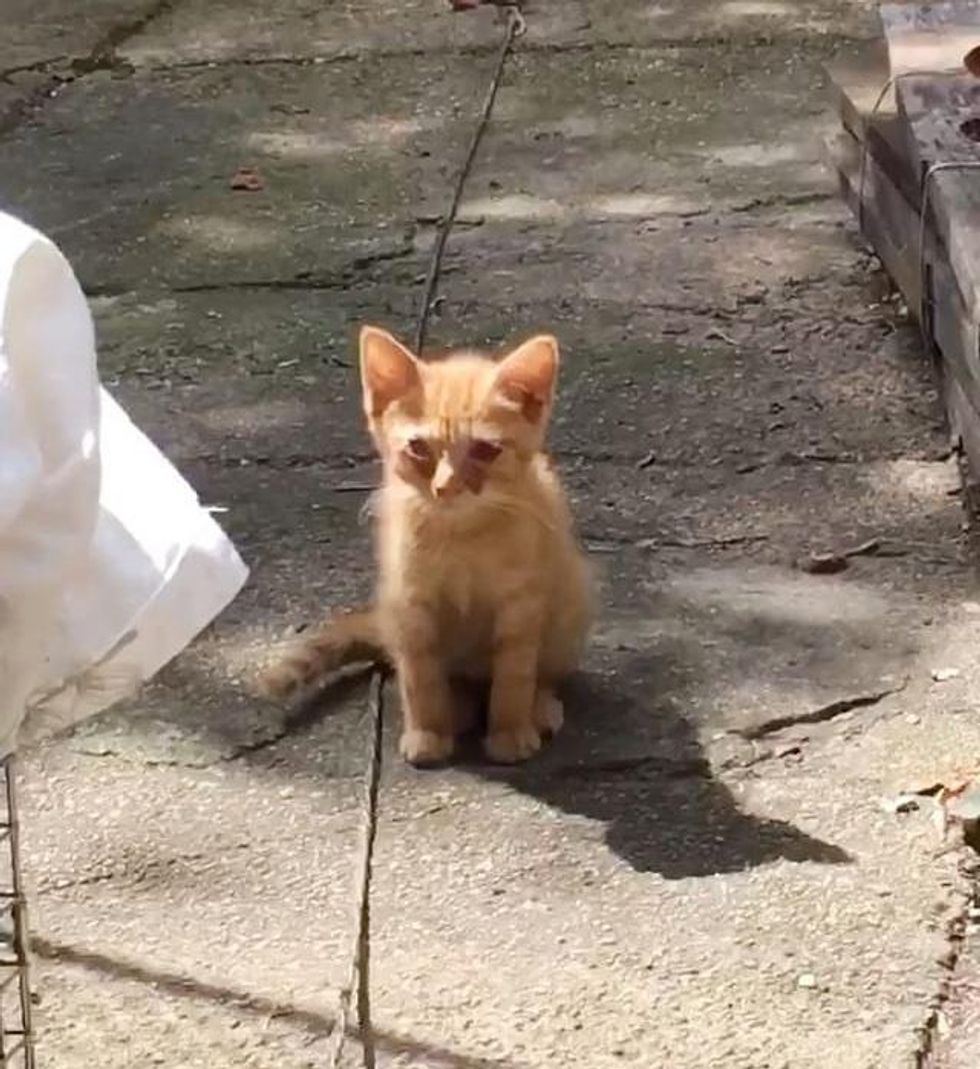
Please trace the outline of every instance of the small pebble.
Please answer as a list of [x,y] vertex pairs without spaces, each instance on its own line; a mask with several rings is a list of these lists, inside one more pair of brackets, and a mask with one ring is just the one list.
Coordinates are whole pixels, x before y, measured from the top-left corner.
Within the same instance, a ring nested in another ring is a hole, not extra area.
[[799,976],[797,982],[797,987],[804,989],[815,989],[817,985],[816,977],[812,974],[807,973]]
[[932,679],[936,682],[945,682],[957,678],[960,674],[960,670],[956,668],[939,668],[932,671]]

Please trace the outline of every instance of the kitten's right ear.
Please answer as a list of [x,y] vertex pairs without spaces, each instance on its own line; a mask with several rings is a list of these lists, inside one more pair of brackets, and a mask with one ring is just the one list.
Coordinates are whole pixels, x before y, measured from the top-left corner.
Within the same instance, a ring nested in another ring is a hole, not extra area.
[[496,378],[497,388],[510,407],[518,408],[530,423],[543,425],[552,401],[558,366],[558,342],[550,335],[538,335],[523,343],[500,362]]
[[378,418],[392,404],[420,385],[418,362],[411,352],[386,331],[372,326],[365,326],[361,329],[359,343],[361,376],[365,410],[369,418]]

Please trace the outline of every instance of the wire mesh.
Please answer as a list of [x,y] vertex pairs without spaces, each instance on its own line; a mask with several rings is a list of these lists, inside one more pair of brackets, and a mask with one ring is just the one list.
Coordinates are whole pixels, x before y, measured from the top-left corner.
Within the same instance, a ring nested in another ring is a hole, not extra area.
[[26,906],[19,853],[20,845],[16,790],[16,771],[15,758],[10,756],[0,762],[0,1069],[36,1069],[29,968],[29,943]]

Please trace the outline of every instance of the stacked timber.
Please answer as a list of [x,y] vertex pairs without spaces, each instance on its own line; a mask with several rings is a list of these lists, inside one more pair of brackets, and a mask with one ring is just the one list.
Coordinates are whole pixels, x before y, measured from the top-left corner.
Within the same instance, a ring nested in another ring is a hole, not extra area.
[[883,4],[880,9],[883,37],[869,44],[855,61],[833,64],[830,71],[842,127],[829,147],[844,197],[913,316],[919,321],[924,339],[940,372],[951,430],[967,456],[970,483],[980,484],[980,131],[980,0],[948,0],[929,4]]

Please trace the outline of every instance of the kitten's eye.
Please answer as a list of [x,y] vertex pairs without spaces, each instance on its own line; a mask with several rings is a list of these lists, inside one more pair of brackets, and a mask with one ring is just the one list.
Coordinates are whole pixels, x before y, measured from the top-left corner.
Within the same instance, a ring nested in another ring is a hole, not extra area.
[[476,440],[470,445],[469,454],[470,459],[482,463],[489,463],[496,459],[500,454],[502,450],[500,444],[485,440]]
[[422,462],[426,462],[432,459],[432,451],[425,439],[416,436],[408,441],[405,448],[407,454],[414,460]]

